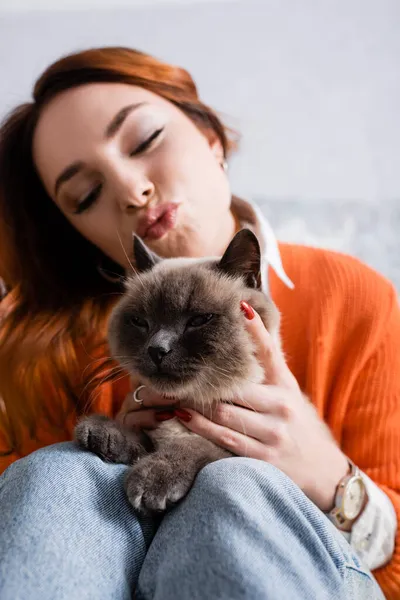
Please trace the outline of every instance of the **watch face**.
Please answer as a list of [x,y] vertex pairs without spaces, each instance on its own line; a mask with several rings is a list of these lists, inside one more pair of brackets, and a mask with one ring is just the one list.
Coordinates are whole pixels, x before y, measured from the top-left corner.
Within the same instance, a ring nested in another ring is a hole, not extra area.
[[347,485],[344,493],[342,506],[343,508],[343,514],[346,519],[351,520],[356,518],[359,514],[362,508],[364,500],[365,492],[365,488],[363,480],[359,477],[355,477],[355,478],[349,481]]

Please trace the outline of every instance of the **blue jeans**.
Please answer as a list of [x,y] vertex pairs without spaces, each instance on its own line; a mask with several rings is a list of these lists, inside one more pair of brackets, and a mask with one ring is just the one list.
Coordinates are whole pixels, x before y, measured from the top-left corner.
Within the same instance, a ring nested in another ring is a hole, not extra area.
[[267,463],[245,458],[229,458],[209,465],[200,472],[190,493],[179,505],[162,519],[138,518],[128,503],[123,492],[122,481],[127,466],[103,463],[97,456],[78,449],[73,443],[62,443],[42,449],[13,464],[0,478],[0,600],[124,600],[129,598],[175,600],[237,600],[242,599],[261,600],[363,600],[383,598],[374,578],[360,563],[347,543],[326,518],[285,475]]

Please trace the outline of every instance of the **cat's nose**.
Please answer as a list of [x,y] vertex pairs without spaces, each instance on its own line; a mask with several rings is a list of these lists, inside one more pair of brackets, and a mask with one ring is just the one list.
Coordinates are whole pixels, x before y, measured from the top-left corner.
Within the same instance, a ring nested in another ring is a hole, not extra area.
[[148,353],[150,357],[156,366],[159,367],[161,364],[164,358],[171,350],[170,348],[163,346],[151,346],[149,347],[148,348]]

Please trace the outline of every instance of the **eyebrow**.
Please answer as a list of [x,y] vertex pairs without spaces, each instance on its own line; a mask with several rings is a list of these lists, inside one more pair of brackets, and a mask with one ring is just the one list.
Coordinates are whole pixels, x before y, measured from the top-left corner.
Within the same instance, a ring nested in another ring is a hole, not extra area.
[[[146,102],[141,102],[132,104],[122,108],[113,118],[106,128],[104,134],[104,138],[109,139],[117,133],[128,116],[131,113],[138,108],[146,104]],[[55,195],[56,195],[61,185],[70,179],[83,169],[86,164],[82,161],[76,161],[65,168],[57,178],[55,184]]]

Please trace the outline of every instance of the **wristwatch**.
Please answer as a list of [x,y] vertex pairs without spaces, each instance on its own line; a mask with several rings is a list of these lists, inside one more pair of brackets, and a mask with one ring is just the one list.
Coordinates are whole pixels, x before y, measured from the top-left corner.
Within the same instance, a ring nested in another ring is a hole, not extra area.
[[335,498],[335,503],[333,508],[327,515],[334,525],[341,531],[350,532],[354,523],[361,515],[368,501],[366,487],[359,468],[349,459],[347,459],[349,463],[349,471],[340,481],[337,488]]

